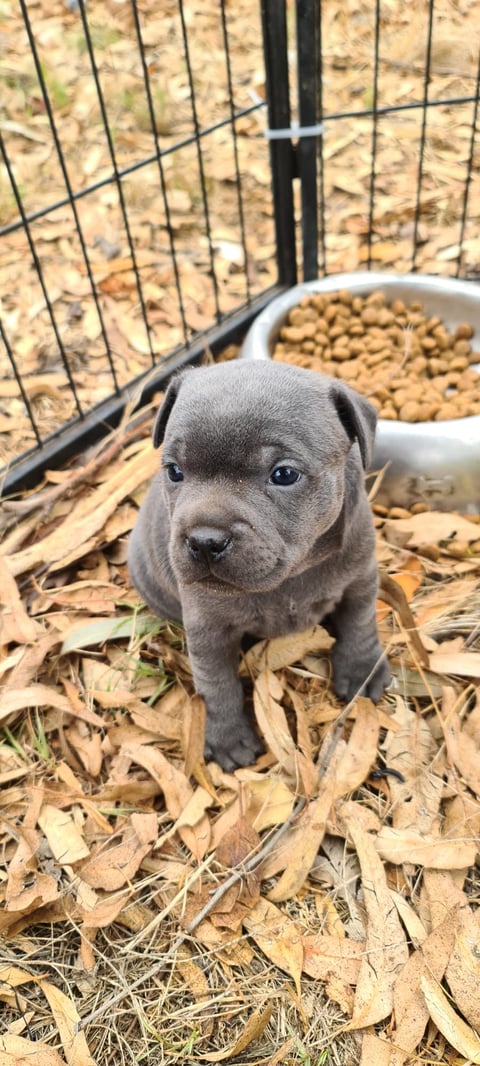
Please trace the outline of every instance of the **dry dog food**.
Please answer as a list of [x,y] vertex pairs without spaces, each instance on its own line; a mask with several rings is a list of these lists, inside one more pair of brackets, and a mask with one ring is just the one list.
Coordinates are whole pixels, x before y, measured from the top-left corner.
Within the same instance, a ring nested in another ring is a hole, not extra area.
[[343,290],[335,293],[307,295],[289,314],[273,353],[275,359],[294,363],[342,379],[370,399],[377,409],[381,418],[415,422],[461,418],[480,413],[480,375],[473,367],[480,362],[480,352],[472,350],[471,341],[474,331],[469,323],[459,324],[451,333],[438,316],[428,316],[420,300],[406,304],[397,298],[388,304],[382,291],[375,291],[364,297]]

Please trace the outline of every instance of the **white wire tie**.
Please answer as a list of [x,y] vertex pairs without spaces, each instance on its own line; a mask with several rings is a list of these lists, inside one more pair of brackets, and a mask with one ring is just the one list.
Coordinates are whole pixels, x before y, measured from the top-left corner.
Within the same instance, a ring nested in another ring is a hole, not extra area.
[[269,140],[298,138],[298,139],[318,136],[323,133],[323,123],[301,127],[298,123],[294,121],[290,128],[264,129],[264,136]]

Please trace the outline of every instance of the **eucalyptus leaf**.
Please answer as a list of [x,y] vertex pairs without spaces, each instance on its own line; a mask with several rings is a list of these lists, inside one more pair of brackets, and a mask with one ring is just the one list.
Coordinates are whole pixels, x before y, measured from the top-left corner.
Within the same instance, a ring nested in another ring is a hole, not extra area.
[[109,618],[96,618],[78,625],[68,633],[61,647],[61,654],[81,650],[94,645],[102,645],[107,642],[122,639],[129,639],[135,636],[156,635],[164,628],[165,623],[151,614],[137,614],[132,612],[128,615]]

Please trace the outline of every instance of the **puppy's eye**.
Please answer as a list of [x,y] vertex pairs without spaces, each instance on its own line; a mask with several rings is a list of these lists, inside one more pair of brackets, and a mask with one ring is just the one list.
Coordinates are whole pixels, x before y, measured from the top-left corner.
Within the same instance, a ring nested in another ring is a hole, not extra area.
[[301,477],[300,472],[287,465],[279,465],[272,473],[270,476],[270,482],[279,487],[288,487],[298,482]]
[[184,477],[183,473],[181,469],[176,463],[171,463],[166,466],[166,470],[169,480],[175,483],[183,481]]

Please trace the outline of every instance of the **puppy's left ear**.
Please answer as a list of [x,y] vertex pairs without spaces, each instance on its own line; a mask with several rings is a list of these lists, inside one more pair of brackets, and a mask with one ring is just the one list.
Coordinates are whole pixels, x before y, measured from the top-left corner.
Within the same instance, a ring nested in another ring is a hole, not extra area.
[[352,442],[357,440],[364,469],[368,469],[372,458],[377,418],[377,413],[372,404],[362,396],[341,383],[332,386],[329,395],[338,415],[339,419]]

